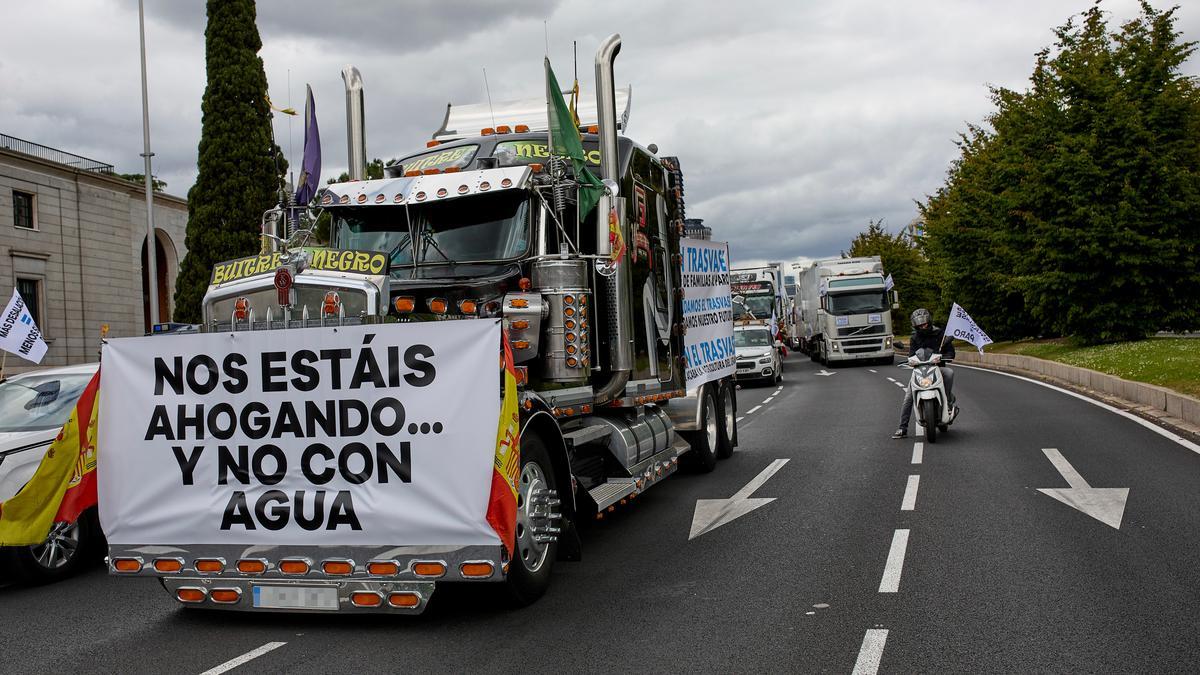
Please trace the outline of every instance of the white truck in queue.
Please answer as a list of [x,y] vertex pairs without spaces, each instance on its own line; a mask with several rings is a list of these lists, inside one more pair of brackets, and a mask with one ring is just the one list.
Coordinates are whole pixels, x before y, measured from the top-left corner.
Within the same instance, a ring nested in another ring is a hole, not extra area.
[[814,360],[826,365],[848,362],[892,363],[894,356],[891,309],[898,307],[898,293],[887,290],[882,262],[878,256],[816,260],[800,274],[799,287],[802,334],[800,348]]
[[686,464],[705,473],[737,445],[735,355],[727,244],[683,239],[683,185],[678,163],[619,134],[628,121],[628,91],[613,88],[613,63],[622,43],[612,34],[596,53],[597,103],[580,105],[582,161],[604,181],[598,204],[584,199],[583,171],[549,152],[548,130],[567,118],[539,101],[451,107],[427,147],[388,166],[384,179],[366,180],[362,84],[356,68],[345,69],[351,181],[328,186],[318,199],[332,223],[329,248],[303,248],[282,230],[282,207],[263,223],[283,244],[271,253],[218,264],[204,299],[204,322],[196,333],[110,340],[104,351],[104,392],[100,415],[100,503],[113,575],[158,577],[171,596],[186,606],[254,611],[422,612],[439,582],[504,582],[519,605],[543,594],[556,560],[578,560],[582,550],[577,524],[620,509]]

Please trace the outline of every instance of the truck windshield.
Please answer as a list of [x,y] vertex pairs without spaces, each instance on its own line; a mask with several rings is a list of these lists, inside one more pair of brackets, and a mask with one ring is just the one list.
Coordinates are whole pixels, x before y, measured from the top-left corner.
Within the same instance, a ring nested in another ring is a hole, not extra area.
[[62,375],[33,375],[7,381],[0,385],[0,432],[25,432],[58,428],[66,423],[77,401],[93,376],[86,373]]
[[773,344],[768,330],[734,330],[734,343],[735,347],[748,347],[769,346]]
[[875,290],[852,293],[828,294],[828,313],[835,315],[844,315],[864,313],[883,312],[887,307],[887,296],[885,292]]
[[333,227],[336,247],[345,250],[371,250],[389,253],[392,265],[412,265],[415,259],[418,264],[477,262],[506,260],[518,257],[527,250],[529,238],[529,204],[523,192],[513,190],[504,193],[474,196],[409,206],[359,207],[335,210]]
[[773,295],[762,295],[758,296],[745,296],[744,305],[735,303],[733,306],[735,320],[746,319],[770,319],[775,299]]

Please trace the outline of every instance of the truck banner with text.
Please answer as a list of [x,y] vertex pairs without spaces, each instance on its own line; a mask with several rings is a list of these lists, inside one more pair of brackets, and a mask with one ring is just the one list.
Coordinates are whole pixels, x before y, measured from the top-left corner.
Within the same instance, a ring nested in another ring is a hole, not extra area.
[[497,351],[502,339],[498,320],[465,320],[266,331],[138,337],[109,340],[103,349],[103,393],[100,401],[98,486],[101,522],[111,545],[259,544],[264,545],[500,545],[502,541],[488,521],[501,402]]
[[683,303],[683,316],[686,327],[685,344],[687,389],[692,389],[710,381],[734,374],[736,367],[736,353],[733,343],[733,330],[728,247],[727,243],[685,238],[681,240]]

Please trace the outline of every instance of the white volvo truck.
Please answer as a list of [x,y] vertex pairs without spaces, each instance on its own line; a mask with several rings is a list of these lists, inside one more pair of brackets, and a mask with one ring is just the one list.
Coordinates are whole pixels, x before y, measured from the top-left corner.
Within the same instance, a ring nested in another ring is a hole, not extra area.
[[849,362],[890,363],[894,360],[892,309],[898,307],[898,295],[885,289],[885,277],[882,262],[878,256],[817,260],[801,273],[799,282],[800,312],[803,333],[800,348],[814,360],[826,365]]

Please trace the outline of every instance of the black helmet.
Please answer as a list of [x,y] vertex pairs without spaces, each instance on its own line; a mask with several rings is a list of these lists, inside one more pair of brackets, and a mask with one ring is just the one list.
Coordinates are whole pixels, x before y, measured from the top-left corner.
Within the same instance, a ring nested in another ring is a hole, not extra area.
[[917,308],[911,315],[911,322],[913,327],[916,328],[931,322],[931,314],[926,308]]

